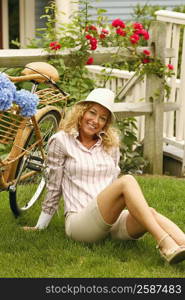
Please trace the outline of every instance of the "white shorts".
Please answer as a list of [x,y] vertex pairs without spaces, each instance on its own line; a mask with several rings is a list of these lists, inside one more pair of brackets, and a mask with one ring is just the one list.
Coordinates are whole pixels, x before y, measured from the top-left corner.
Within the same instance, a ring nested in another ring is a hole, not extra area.
[[96,242],[104,238],[109,234],[110,234],[112,238],[116,239],[125,240],[134,240],[127,232],[126,224],[126,220],[129,213],[128,210],[123,210],[118,218],[114,224],[112,225],[106,223],[100,213],[96,200],[90,202],[87,206],[79,212],[68,212],[65,221],[65,227],[66,235],[71,238],[77,241],[88,242]]

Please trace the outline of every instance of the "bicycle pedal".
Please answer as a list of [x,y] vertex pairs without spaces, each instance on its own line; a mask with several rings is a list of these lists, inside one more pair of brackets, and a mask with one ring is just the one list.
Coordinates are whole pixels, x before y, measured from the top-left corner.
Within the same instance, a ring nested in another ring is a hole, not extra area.
[[31,163],[27,163],[27,166],[26,167],[31,170],[41,172],[43,168],[43,166],[41,166]]
[[45,160],[37,156],[30,155],[29,160],[33,160],[42,162],[43,164],[44,161]]

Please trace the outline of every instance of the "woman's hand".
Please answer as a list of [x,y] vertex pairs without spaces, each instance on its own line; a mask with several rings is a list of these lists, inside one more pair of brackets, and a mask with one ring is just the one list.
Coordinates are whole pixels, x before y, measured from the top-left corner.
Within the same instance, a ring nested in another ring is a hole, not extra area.
[[23,230],[28,231],[35,231],[39,229],[35,227],[24,226],[23,228],[22,226]]

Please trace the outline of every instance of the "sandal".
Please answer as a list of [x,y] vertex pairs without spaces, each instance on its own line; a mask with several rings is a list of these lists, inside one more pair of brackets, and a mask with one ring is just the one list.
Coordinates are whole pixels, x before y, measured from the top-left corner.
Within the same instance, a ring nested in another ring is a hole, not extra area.
[[184,260],[185,260],[185,246],[178,246],[174,248],[173,248],[166,253],[163,252],[160,248],[161,243],[168,237],[169,237],[169,234],[165,234],[161,239],[156,247],[158,250],[159,248],[160,255],[170,264],[175,264],[180,262]]

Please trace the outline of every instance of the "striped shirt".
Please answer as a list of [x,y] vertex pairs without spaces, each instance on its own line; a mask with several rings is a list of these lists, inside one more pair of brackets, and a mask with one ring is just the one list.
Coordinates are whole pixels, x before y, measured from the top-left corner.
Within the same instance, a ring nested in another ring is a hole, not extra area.
[[47,161],[48,169],[47,193],[42,206],[42,216],[35,227],[42,228],[46,227],[46,224],[42,225],[40,223],[44,222],[43,215],[47,219],[51,217],[57,210],[61,196],[64,198],[64,213],[71,212],[78,212],[83,208],[103,190],[107,186],[113,182],[117,177],[120,172],[119,163],[120,153],[118,147],[112,148],[110,154],[105,151],[102,146],[102,139],[100,134],[98,141],[89,149],[84,146],[77,138],[78,134],[77,132],[70,134],[63,131],[59,131],[50,138],[48,145],[48,157]]

